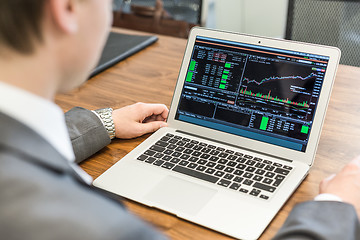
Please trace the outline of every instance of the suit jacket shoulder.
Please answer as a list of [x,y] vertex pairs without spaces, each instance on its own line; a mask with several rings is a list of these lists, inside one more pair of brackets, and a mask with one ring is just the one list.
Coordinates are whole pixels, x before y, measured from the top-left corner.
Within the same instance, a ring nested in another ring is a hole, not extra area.
[[360,227],[357,214],[353,206],[347,203],[331,201],[312,201],[299,204],[294,207],[286,221],[273,240],[284,240],[286,239],[297,240],[355,240],[360,238]]

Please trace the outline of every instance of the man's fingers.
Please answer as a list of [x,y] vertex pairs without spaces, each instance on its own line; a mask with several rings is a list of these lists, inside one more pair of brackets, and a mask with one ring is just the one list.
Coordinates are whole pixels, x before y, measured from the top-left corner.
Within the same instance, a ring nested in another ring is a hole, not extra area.
[[169,110],[168,109],[165,104],[151,104],[137,103],[137,105],[140,109],[140,112],[142,112],[144,119],[153,115],[158,115],[165,119],[167,118]]
[[144,134],[153,132],[157,130],[162,127],[166,127],[167,125],[167,123],[162,121],[151,121],[153,122],[142,123],[140,129],[140,133],[138,134],[142,135]]

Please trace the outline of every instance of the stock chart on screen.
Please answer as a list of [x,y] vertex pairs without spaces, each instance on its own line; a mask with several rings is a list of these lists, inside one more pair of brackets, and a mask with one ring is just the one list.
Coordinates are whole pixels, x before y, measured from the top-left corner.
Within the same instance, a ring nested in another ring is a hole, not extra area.
[[277,145],[300,151],[305,151],[312,125],[328,62],[328,57],[299,52],[220,40],[201,37],[197,37],[184,84],[179,106],[177,110],[176,119],[187,122]]

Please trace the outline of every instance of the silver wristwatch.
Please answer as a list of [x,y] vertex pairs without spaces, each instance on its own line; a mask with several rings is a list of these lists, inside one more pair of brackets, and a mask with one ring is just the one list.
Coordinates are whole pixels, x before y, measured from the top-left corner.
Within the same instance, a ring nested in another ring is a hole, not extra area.
[[112,117],[113,108],[104,108],[102,109],[93,110],[93,111],[101,120],[104,126],[107,131],[110,138],[111,139],[115,138],[115,126]]

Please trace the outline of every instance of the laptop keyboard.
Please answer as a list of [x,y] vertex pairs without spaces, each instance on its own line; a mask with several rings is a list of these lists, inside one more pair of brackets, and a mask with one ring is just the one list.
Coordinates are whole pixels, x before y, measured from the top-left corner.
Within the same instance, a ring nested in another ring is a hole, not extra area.
[[254,196],[267,201],[275,191],[289,174],[293,168],[290,166],[256,157],[250,155],[219,147],[176,135],[168,133],[137,158],[137,160],[190,176],[216,184],[229,189]]

